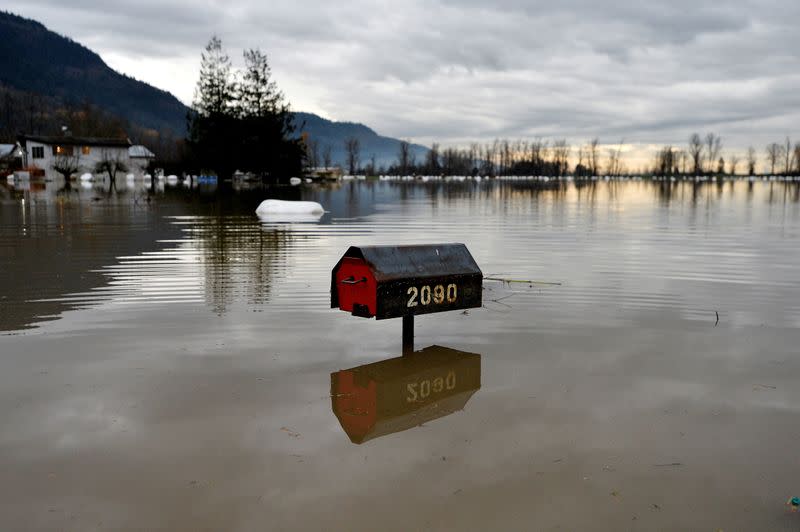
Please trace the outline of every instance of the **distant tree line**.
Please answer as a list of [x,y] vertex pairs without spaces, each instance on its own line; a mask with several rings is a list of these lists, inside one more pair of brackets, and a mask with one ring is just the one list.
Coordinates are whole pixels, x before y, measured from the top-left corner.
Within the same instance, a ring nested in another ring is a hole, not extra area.
[[[721,137],[714,133],[708,133],[703,137],[696,133],[690,135],[686,150],[667,145],[656,152],[651,174],[660,176],[681,175],[755,175],[758,171],[759,158],[757,149],[752,146],[748,147],[743,158],[741,154],[734,151],[729,152],[726,159],[722,151],[723,143]],[[767,145],[763,153],[765,166],[771,175],[800,175],[800,142],[792,144],[790,137],[786,137],[783,143],[774,142]]]
[[[607,162],[602,162],[603,157],[598,139],[594,139],[586,145],[578,148],[576,165],[571,166],[572,149],[565,139],[550,141],[541,139],[512,141],[499,139],[489,143],[472,143],[466,148],[448,147],[443,149],[439,143],[433,143],[423,160],[417,161],[409,141],[403,139],[399,144],[396,162],[386,167],[376,167],[375,156],[371,156],[367,165],[360,166],[361,157],[358,139],[350,138],[344,141],[346,157],[345,170],[352,174],[359,173],[373,174],[378,173],[394,174],[459,175],[542,175],[555,176],[578,175],[585,176],[600,175],[602,171],[609,175],[621,175],[625,170],[621,157],[621,144],[608,149]],[[306,144],[308,151],[307,158],[309,162],[318,161],[318,146],[310,139]],[[328,154],[325,166],[331,166]]]
[[[373,155],[368,165],[360,166],[361,155],[358,139],[345,139],[346,164],[344,169],[350,173],[402,175],[519,175],[543,175],[555,177],[572,176],[579,178],[628,175],[631,171],[624,157],[624,139],[613,145],[601,145],[598,137],[573,148],[565,139],[551,141],[541,139],[512,141],[500,139],[487,143],[472,143],[466,148],[442,148],[439,143],[433,143],[423,160],[417,161],[412,151],[410,141],[400,141],[395,162],[387,167],[376,167]],[[683,150],[670,145],[657,149],[651,166],[637,170],[637,174],[663,176],[756,175],[760,161],[757,150],[751,145],[743,155],[734,151],[724,154],[722,137],[712,132],[703,136],[693,132]],[[800,142],[794,143],[787,137],[783,143],[772,142],[765,147],[763,163],[770,174],[800,175]],[[312,150],[307,156],[307,161],[318,161],[318,146],[310,140],[305,145]],[[330,150],[324,166],[330,166]]]
[[211,38],[202,55],[200,74],[190,115],[187,141],[188,153],[187,163],[192,171],[200,173],[213,173],[223,178],[229,177],[237,170],[254,174],[265,180],[300,175],[305,149],[301,139],[295,136],[289,105],[273,80],[267,56],[256,48],[244,51],[244,70],[234,73],[229,56],[224,52],[221,40],[215,36]]

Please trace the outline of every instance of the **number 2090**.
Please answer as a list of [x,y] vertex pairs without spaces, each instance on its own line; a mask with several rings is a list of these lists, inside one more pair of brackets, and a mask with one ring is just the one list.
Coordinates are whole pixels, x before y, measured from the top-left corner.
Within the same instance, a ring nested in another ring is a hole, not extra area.
[[425,285],[419,288],[413,286],[408,288],[407,292],[408,298],[407,307],[415,307],[419,304],[426,306],[432,303],[437,304],[442,304],[446,302],[451,304],[456,302],[458,294],[457,284],[447,284],[447,289],[442,285],[435,285],[432,290],[430,285]]

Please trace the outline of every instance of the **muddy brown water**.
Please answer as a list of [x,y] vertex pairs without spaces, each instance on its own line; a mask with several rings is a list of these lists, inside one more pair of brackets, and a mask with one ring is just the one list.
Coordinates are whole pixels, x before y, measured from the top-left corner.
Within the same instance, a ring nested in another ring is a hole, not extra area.
[[[0,530],[799,530],[800,515],[787,512],[786,499],[800,493],[800,208],[797,185],[770,181],[711,183],[600,182],[589,186],[470,180],[453,183],[349,182],[336,186],[227,191],[170,187],[148,194],[141,184],[63,188],[54,183],[0,186]],[[349,245],[452,242],[465,242],[487,276],[563,283],[559,285],[484,282],[484,308],[419,317],[416,322],[417,349],[438,345],[436,363],[394,361],[400,354],[400,320],[363,320],[329,308],[330,269]],[[316,223],[260,221],[252,211],[267,196],[320,201],[329,211]],[[371,413],[361,405],[333,408],[331,381],[349,375],[379,391],[380,419],[363,420]]]

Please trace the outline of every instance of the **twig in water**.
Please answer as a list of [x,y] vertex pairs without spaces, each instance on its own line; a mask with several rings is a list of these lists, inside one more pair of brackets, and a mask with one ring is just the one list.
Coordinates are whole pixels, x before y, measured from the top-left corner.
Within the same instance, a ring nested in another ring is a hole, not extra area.
[[772,389],[774,390],[778,388],[776,386],[760,384],[755,384],[754,386],[754,390],[755,389],[759,388]]
[[494,281],[501,282],[509,284],[514,283],[530,284],[531,285],[536,284],[541,285],[556,286],[560,286],[563,284],[559,282],[551,282],[531,280],[527,280],[511,279],[496,277],[484,277],[484,280]]
[[718,311],[715,311],[716,317],[715,328],[718,325],[719,321],[719,315]]
[[671,463],[655,464],[652,466],[657,467],[673,467],[682,466],[683,464],[678,462],[675,462]]
[[[504,314],[510,313],[510,310],[502,310],[494,308],[489,307],[485,304],[484,303],[481,307],[489,311]],[[504,303],[499,303],[499,304],[509,308],[509,309],[513,308],[508,305],[502,304]]]
[[511,294],[495,299],[494,299],[489,300],[496,303],[500,303],[501,301],[516,295],[516,293],[511,293]]

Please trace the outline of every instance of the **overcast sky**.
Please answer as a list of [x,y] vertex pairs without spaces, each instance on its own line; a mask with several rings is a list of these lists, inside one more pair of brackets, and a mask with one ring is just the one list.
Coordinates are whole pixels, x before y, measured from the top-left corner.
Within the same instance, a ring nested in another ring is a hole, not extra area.
[[269,54],[276,80],[296,110],[311,111],[332,119],[363,122],[382,133],[428,143],[433,139],[449,145],[500,137],[565,137],[575,142],[597,135],[605,142],[684,144],[692,130],[720,132],[727,147],[761,146],[789,135],[800,140],[800,0],[729,0],[714,2],[691,0],[570,0],[548,1],[410,0],[366,1],[296,0],[289,2],[250,0],[139,0],[127,3],[97,0],[6,0],[3,8],[37,20],[98,52],[111,67],[171,92],[187,103],[191,102],[202,48],[215,32],[238,64],[244,47],[259,47]]

